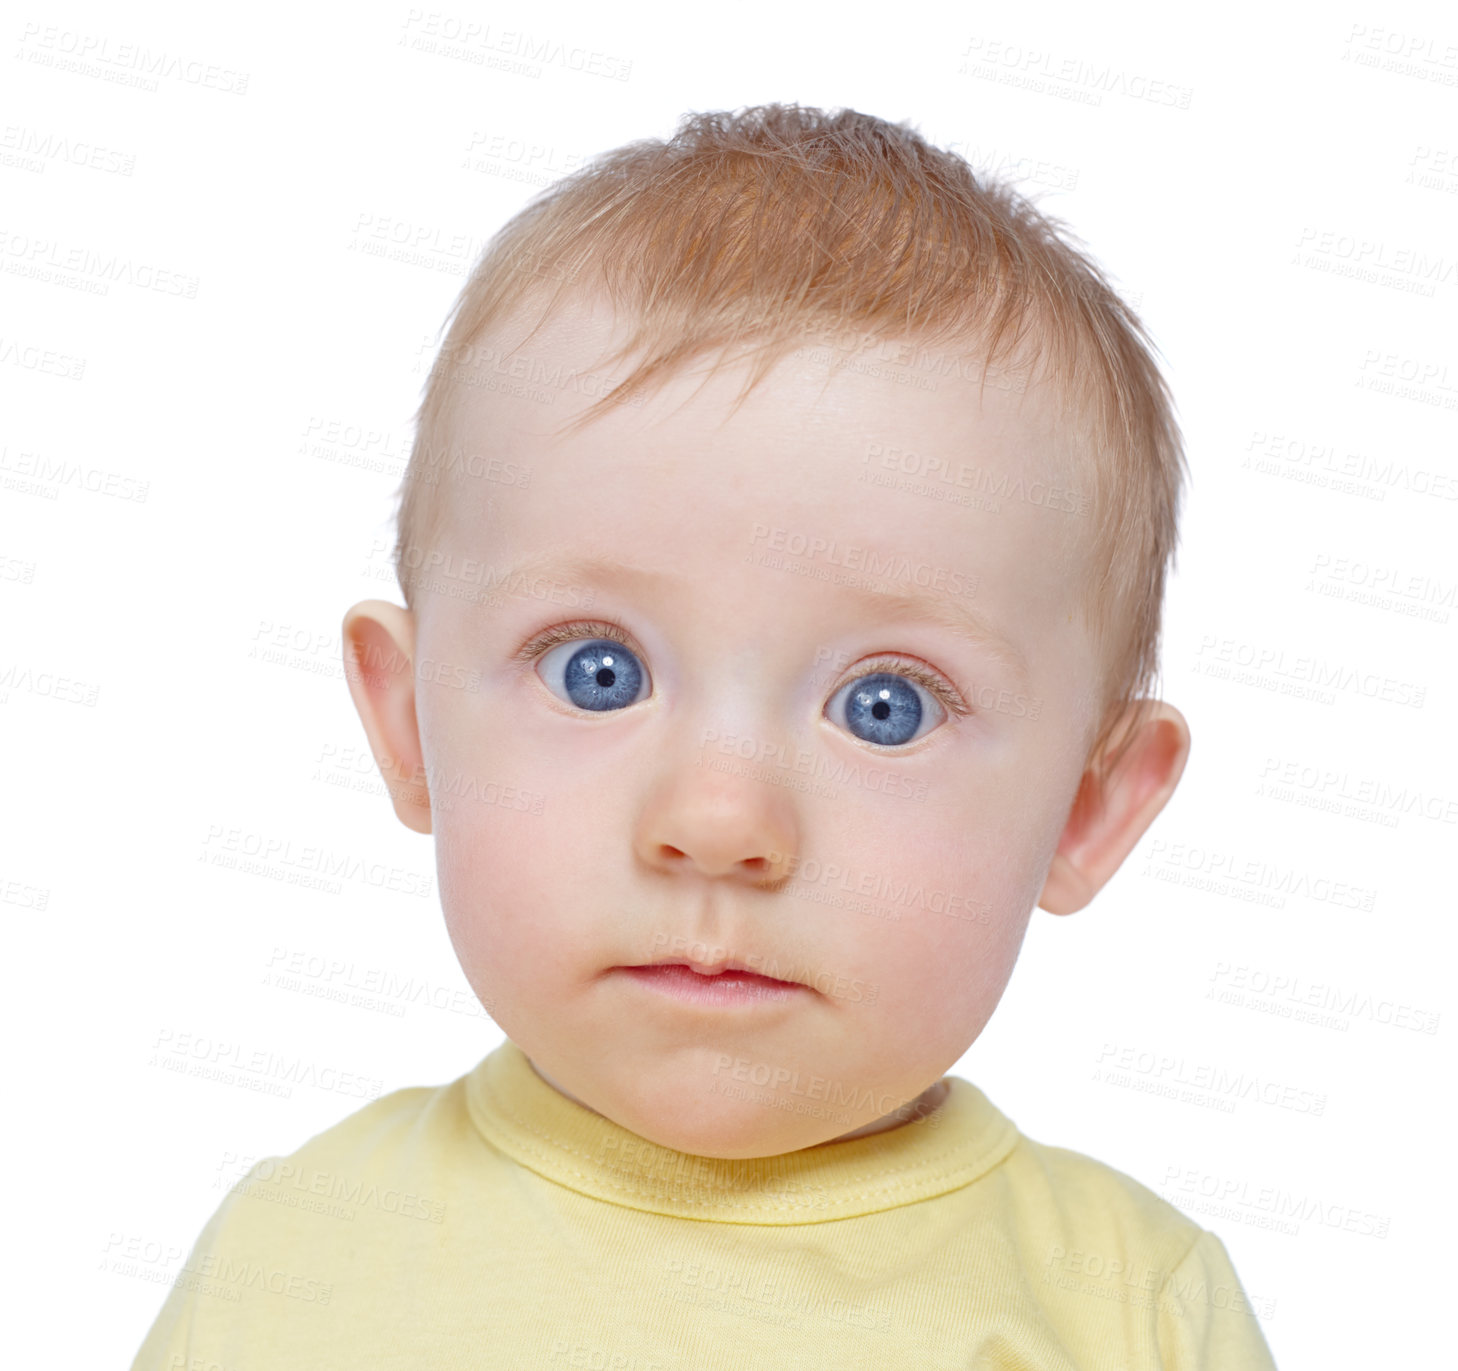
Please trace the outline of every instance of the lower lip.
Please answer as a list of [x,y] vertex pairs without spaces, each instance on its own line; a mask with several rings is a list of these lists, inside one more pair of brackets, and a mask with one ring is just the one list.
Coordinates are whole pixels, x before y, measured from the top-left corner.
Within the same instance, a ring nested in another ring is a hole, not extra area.
[[683,1001],[709,1005],[732,1006],[785,1001],[806,992],[807,986],[772,979],[748,972],[728,971],[711,976],[698,973],[683,965],[621,967],[626,975],[660,994]]

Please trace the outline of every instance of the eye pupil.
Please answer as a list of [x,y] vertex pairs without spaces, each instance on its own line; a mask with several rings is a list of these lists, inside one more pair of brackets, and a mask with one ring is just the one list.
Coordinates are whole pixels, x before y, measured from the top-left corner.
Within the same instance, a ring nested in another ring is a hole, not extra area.
[[859,679],[858,688],[852,690],[845,706],[846,725],[854,735],[865,741],[887,746],[900,746],[916,735],[924,712],[916,690],[906,678],[891,672],[877,671]]
[[561,669],[568,702],[588,711],[605,711],[622,709],[637,702],[645,682],[645,674],[632,651],[614,640],[598,639],[569,640],[572,644],[564,668],[547,668],[545,674],[554,677]]

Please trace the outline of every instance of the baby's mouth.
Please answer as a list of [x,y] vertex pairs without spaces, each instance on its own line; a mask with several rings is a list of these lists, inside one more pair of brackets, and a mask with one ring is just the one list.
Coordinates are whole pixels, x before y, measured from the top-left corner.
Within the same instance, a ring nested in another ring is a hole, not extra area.
[[660,963],[646,966],[628,968],[631,970],[668,973],[686,973],[702,980],[726,984],[754,984],[792,986],[796,983],[768,977],[755,972],[727,969],[716,972],[706,972],[687,964],[673,963]]
[[619,968],[626,977],[653,991],[675,998],[703,1004],[747,1004],[779,1001],[815,992],[803,984],[775,979],[746,969],[728,967],[715,971],[680,962],[664,962]]
[[751,965],[738,959],[724,958],[712,963],[698,962],[682,958],[669,958],[652,963],[624,968],[639,971],[660,971],[683,970],[703,980],[713,980],[723,984],[744,984],[761,983],[766,985],[806,987],[800,982],[770,977],[754,970]]

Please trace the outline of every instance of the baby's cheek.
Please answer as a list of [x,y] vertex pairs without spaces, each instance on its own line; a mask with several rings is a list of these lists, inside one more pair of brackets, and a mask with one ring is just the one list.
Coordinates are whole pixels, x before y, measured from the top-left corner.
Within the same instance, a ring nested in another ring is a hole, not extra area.
[[898,933],[881,944],[869,965],[869,975],[882,985],[877,1000],[891,1012],[916,1017],[935,1005],[938,1012],[973,1013],[990,995],[995,1003],[1015,959],[1017,940],[1005,919],[976,923],[925,908],[904,920]]
[[602,925],[608,920],[596,856],[584,848],[582,835],[562,831],[554,816],[504,812],[498,806],[457,806],[436,829],[437,867],[442,905],[450,937],[473,985],[488,978],[500,985],[525,988],[538,980],[547,985],[553,976],[576,976],[582,962],[598,953]]
[[532,891],[530,877],[532,858],[510,822],[473,814],[459,806],[435,824],[436,862],[442,909],[454,944],[463,955],[468,951],[480,958],[491,953],[529,911],[531,897],[541,897],[541,890]]
[[887,917],[861,919],[852,938],[859,975],[879,983],[878,1003],[887,1013],[913,1021],[924,1018],[932,1005],[951,1022],[980,1025],[995,1007],[1015,963],[1032,903],[1020,855],[980,845],[960,831],[936,824],[906,824],[888,842],[885,829],[877,874],[883,898],[876,905]]
[[914,939],[953,955],[959,947],[984,939],[1017,904],[1026,881],[1020,873],[1026,856],[999,831],[997,821],[960,806],[939,808],[907,802],[901,808],[884,813],[845,838],[846,859],[862,869],[865,887],[881,897],[879,902]]

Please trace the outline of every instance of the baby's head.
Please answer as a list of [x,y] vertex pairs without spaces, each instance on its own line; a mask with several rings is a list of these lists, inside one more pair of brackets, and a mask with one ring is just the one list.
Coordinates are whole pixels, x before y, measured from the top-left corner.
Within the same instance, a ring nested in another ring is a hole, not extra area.
[[[427,386],[400,510],[397,568],[408,609],[368,600],[345,616],[351,690],[403,823],[435,836],[440,894],[451,938],[472,989],[545,1080],[578,1102],[664,1147],[723,1159],[770,1155],[895,1126],[941,1100],[937,1084],[979,1035],[1008,983],[1032,910],[1077,911],[1107,882],[1173,791],[1189,748],[1185,720],[1154,693],[1165,566],[1172,561],[1184,458],[1166,390],[1142,327],[1050,220],[907,129],[862,114],[773,106],[686,119],[672,141],[632,143],[549,189],[498,233],[461,295]],[[694,979],[729,963],[789,985]]]

